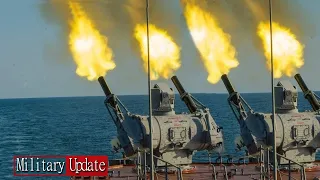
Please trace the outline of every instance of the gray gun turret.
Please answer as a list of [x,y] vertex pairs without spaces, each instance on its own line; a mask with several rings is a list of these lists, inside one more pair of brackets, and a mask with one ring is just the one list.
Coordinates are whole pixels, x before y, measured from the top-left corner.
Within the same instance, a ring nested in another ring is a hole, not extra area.
[[[223,141],[221,129],[223,128],[217,126],[208,109],[184,90],[176,76],[171,79],[176,86],[181,96],[181,98],[186,104],[191,114],[176,114],[174,110],[174,91],[167,84],[161,83],[155,84],[151,90],[153,119],[153,147],[154,155],[160,157],[168,162],[186,167],[192,163],[192,156],[195,151],[208,150],[214,150],[221,147]],[[148,116],[136,114],[130,114],[117,97],[111,93],[102,77],[100,77],[99,81],[107,97],[105,103],[108,109],[112,109],[114,122],[117,128],[118,136],[112,142],[114,150],[123,149],[126,156],[131,156],[135,154],[138,149],[149,151],[150,133],[148,120]],[[164,167],[166,164],[155,159],[155,166],[159,168]],[[120,104],[127,113],[123,114],[118,104]],[[147,155],[147,159],[151,158]]]
[[[305,163],[309,163],[315,161],[315,153],[320,144],[316,141],[316,136],[319,132],[319,122],[317,117],[309,113],[299,113],[297,107],[297,96],[298,96],[296,88],[288,81],[279,81],[275,88],[275,102],[276,118],[275,118],[277,129],[276,143],[277,145],[277,152],[296,162]],[[239,122],[242,141],[240,145],[247,146],[249,154],[254,154],[259,152],[259,147],[261,146],[265,148],[270,147],[271,149],[273,142],[272,114],[255,112],[252,109],[244,100],[233,88],[227,76],[223,74],[222,79],[229,93],[228,101]],[[287,164],[289,162],[282,158],[278,157],[278,162],[283,165]]]
[[319,111],[320,109],[320,105],[319,101],[320,97],[310,90],[309,89],[302,78],[300,74],[297,74],[294,76],[296,80],[304,94],[305,99],[307,99],[310,104],[311,105],[314,112],[304,112],[317,120],[317,123],[315,120],[313,126],[311,127],[312,131],[312,136],[315,137],[310,143],[311,144],[313,144],[313,149],[320,148],[320,115]]

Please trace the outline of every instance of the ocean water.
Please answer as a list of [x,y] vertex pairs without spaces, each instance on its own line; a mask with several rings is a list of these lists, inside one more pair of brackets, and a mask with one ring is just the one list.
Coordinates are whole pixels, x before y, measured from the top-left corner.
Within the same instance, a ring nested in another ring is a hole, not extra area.
[[[4,99],[0,100],[0,173],[0,179],[69,179],[58,177],[40,178],[12,177],[13,169],[12,164],[14,155],[108,155],[110,159],[120,157],[120,155],[112,153],[110,144],[110,140],[116,135],[116,131],[115,126],[110,118],[104,105],[104,97],[69,97],[67,98],[44,98],[22,99]],[[227,102],[228,94],[192,94],[209,108],[217,124],[223,127],[224,139],[224,152],[233,155],[243,154],[243,152],[236,152],[234,148],[234,140],[239,134],[239,126]],[[256,93],[254,94],[241,94],[255,111],[264,112],[271,112],[271,93]],[[140,96],[118,96],[121,100],[132,113],[148,114],[148,96],[138,95]],[[300,111],[311,109],[309,104],[300,92],[298,102]],[[185,105],[176,95],[176,112],[188,112]],[[206,153],[198,152],[194,157],[194,161],[208,161]],[[319,153],[316,159],[320,159]]]

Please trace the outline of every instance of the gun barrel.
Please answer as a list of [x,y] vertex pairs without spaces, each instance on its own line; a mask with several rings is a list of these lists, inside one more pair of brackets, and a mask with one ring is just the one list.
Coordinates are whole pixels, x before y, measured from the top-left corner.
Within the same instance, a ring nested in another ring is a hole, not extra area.
[[185,94],[183,93],[187,93],[186,92],[178,79],[177,76],[173,76],[171,79],[173,83],[177,89],[180,95]]
[[171,79],[173,83],[178,91],[182,100],[184,101],[188,108],[191,113],[192,113],[196,112],[197,108],[197,107],[193,100],[190,96],[191,95],[186,95],[186,92],[178,79],[177,76],[173,76]]
[[304,93],[305,93],[309,90],[307,86],[302,78],[300,74],[296,74],[294,77],[296,80],[300,87],[303,92]]
[[314,95],[313,92],[310,91],[302,78],[300,74],[296,74],[294,77],[299,85],[304,94],[306,99],[308,100],[312,107],[314,111],[316,111],[320,109],[320,105],[318,101]]
[[101,75],[98,79],[99,82],[106,96],[108,96],[112,94],[111,91],[108,86],[106,82],[102,76]]
[[231,94],[235,92],[235,91],[231,83],[226,74],[223,74],[221,77],[222,80],[229,94]]

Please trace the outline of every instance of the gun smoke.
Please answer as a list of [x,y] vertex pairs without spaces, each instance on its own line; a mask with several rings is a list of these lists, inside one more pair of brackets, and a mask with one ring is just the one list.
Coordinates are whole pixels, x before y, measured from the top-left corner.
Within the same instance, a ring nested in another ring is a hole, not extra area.
[[[260,21],[269,21],[269,1],[267,0],[206,0],[206,2],[211,11],[213,12],[221,24],[222,28],[228,29],[228,31],[241,31],[247,35],[245,36],[252,38],[255,47],[262,49],[261,41],[256,34],[257,27]],[[272,0],[272,9],[273,21],[278,23],[285,27],[289,28],[293,34],[295,34],[299,40],[303,40],[304,38],[312,36],[315,32],[315,27],[310,20],[310,14],[300,5],[301,1],[295,0]]]
[[[69,20],[73,18],[67,2],[71,1],[77,2],[83,9],[87,15],[93,22],[98,30],[103,34],[108,36],[110,45],[112,49],[122,49],[123,46],[127,46],[129,40],[135,43],[133,47],[137,48],[136,52],[140,52],[132,35],[134,28],[137,23],[146,23],[146,14],[145,1],[125,0],[51,0],[40,2],[39,10],[42,16],[47,22],[53,25],[58,25],[60,29],[59,39],[65,43],[62,45],[51,45],[55,43],[50,41],[48,48],[47,53],[51,53],[50,55],[57,58],[57,54],[61,54],[66,55],[70,54],[68,50],[68,35],[70,31]],[[172,1],[168,0],[159,1],[155,0],[150,0],[150,22],[155,24],[162,29],[166,29],[171,36],[174,36],[174,39],[179,39],[180,34],[179,29],[179,14],[176,9],[171,8]],[[115,59],[120,60],[116,56]],[[141,56],[138,53],[137,56]]]

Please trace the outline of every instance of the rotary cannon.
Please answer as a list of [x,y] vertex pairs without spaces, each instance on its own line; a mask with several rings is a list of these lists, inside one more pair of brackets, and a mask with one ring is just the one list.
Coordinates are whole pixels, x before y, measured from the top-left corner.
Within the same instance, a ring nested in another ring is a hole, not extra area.
[[[186,103],[190,113],[176,114],[174,110],[174,91],[166,84],[161,83],[155,84],[151,90],[151,94],[153,118],[153,147],[154,155],[159,157],[173,164],[180,165],[186,167],[192,163],[192,156],[195,151],[208,150],[214,150],[221,147],[223,141],[221,127],[217,126],[208,109],[197,100],[185,91],[176,76],[171,78],[179,92],[182,100]],[[105,104],[116,126],[118,135],[112,142],[113,149],[116,151],[122,150],[127,157],[136,155],[138,150],[144,150],[149,151],[150,143],[150,131],[149,127],[148,116],[130,113],[116,96],[112,94],[102,76],[98,80],[106,96]],[[165,163],[154,158],[155,165],[158,169],[165,166]],[[126,111],[125,115],[121,109]],[[146,159],[150,159],[149,154]]]
[[[277,128],[276,129],[276,137],[277,153],[278,153],[294,161],[301,163],[310,163],[315,161],[315,157],[316,149],[320,146],[318,137],[316,137],[320,130],[318,117],[308,112],[298,112],[297,105],[297,100],[298,94],[296,88],[288,81],[280,81],[275,88],[275,109],[276,117],[275,119]],[[240,126],[240,134],[242,139],[237,145],[239,148],[246,147],[250,155],[258,153],[261,146],[264,148],[272,147],[274,140],[273,142],[272,114],[255,112],[241,96],[238,92],[235,91],[228,78],[227,75],[222,75],[221,79],[225,85],[229,95],[228,101],[237,119]],[[284,165],[289,164],[287,160],[278,156],[277,160],[280,165]]]

